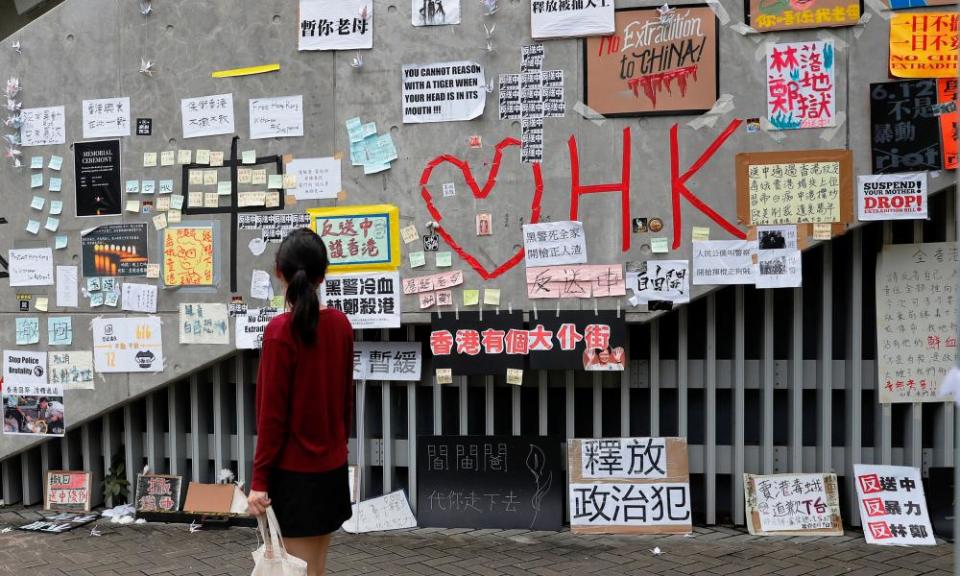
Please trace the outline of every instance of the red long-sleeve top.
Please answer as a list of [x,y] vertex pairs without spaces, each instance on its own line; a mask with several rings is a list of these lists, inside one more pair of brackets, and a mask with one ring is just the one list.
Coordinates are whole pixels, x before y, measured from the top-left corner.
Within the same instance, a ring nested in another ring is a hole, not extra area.
[[353,332],[349,321],[343,313],[331,308],[320,309],[316,342],[309,347],[300,343],[292,331],[292,314],[284,313],[271,320],[265,330],[256,387],[257,435],[251,490],[268,491],[270,470],[276,468],[294,472],[317,473],[335,469],[347,463],[347,444],[352,422],[353,390]]

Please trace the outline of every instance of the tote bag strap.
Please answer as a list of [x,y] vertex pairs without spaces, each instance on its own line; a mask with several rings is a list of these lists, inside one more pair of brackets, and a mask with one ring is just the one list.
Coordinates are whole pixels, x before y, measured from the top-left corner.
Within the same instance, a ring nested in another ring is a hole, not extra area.
[[[277,558],[276,551],[281,551],[279,558],[286,558],[288,554],[284,546],[278,520],[272,507],[268,506],[266,510],[266,522],[269,534],[269,541],[274,552],[274,558]],[[265,542],[268,541],[265,535]]]

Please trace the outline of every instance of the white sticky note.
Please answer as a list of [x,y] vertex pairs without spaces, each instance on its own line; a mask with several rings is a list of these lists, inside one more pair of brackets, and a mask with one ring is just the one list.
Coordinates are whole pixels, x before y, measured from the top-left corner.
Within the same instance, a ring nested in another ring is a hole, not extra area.
[[160,159],[160,166],[171,166],[175,164],[176,152],[171,150],[172,151],[165,151],[161,152]]
[[37,297],[35,306],[38,311],[45,312],[49,311],[49,298],[45,296],[40,296],[42,297]]
[[273,295],[273,291],[270,276],[268,273],[262,270],[253,270],[251,276],[251,283],[250,294],[252,298],[264,300],[269,300]]
[[143,156],[143,167],[153,167],[157,166],[157,152],[145,152]]
[[184,201],[184,195],[175,194],[170,196],[170,208],[177,210],[182,210]]
[[506,374],[506,380],[507,384],[521,386],[523,381],[523,370],[514,368],[508,368]]
[[198,149],[196,152],[196,164],[205,165],[210,165],[210,151],[208,150]]
[[216,185],[218,181],[218,174],[217,170],[205,170],[203,174],[203,185]]
[[182,214],[181,210],[177,209],[177,210],[170,209],[167,213],[167,220],[168,224],[177,224],[181,222]]
[[415,268],[420,267],[425,265],[425,251],[417,251],[415,252],[410,252],[409,257],[410,267]]
[[56,305],[62,308],[78,306],[78,266],[56,266]]
[[202,185],[204,177],[204,170],[194,169],[189,171],[189,175],[188,176],[190,185]]
[[710,227],[704,227],[694,226],[692,229],[692,241],[708,241],[710,236]]
[[224,151],[211,151],[209,155],[209,165],[218,167],[223,166],[224,160]]
[[452,253],[448,251],[442,252],[435,252],[436,263],[436,267],[452,267]]
[[664,237],[655,237],[650,239],[650,245],[652,253],[669,253],[668,238]]
[[152,219],[155,229],[159,231],[167,227],[167,213],[160,213],[153,217]]
[[181,165],[188,164],[192,163],[192,150],[186,149],[188,150],[178,150],[177,157],[177,163]]

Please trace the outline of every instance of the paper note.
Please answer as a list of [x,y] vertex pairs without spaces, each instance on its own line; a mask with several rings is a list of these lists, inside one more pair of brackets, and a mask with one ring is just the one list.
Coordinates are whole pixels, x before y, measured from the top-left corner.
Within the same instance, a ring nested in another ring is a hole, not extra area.
[[35,306],[38,311],[47,312],[49,307],[49,301],[48,297],[44,296],[37,297]]
[[175,210],[182,210],[183,205],[184,201],[184,196],[182,195],[175,194],[170,196],[170,207]]
[[66,144],[65,111],[64,105],[38,108],[25,108],[21,110],[20,116],[21,120],[20,135],[21,145],[25,147],[62,144]]
[[815,240],[830,240],[832,237],[832,224],[828,223],[813,223],[813,236]]
[[424,266],[426,261],[425,256],[425,252],[421,251],[414,252],[409,252],[409,259],[410,267],[413,268]]
[[43,173],[36,173],[31,175],[31,188],[38,188],[43,186]]
[[61,308],[78,307],[78,266],[56,266],[56,305]]
[[50,202],[49,213],[51,215],[59,215],[62,213],[62,209],[63,203],[59,200],[53,200]]
[[36,220],[29,219],[26,226],[25,230],[30,233],[35,235],[39,233],[40,227],[40,222]]
[[43,169],[44,160],[43,156],[31,156],[30,169]]
[[159,180],[158,193],[161,194],[169,194],[173,193],[174,189],[174,180]]
[[452,384],[453,380],[452,373],[452,369],[448,368],[442,368],[436,370],[436,380],[437,384]]
[[251,139],[291,137],[304,136],[303,99],[302,95],[268,98],[249,98],[249,131]]
[[127,200],[125,208],[126,212],[138,213],[140,210],[140,202],[137,200]]
[[68,316],[54,316],[47,319],[48,346],[67,346],[72,345],[73,341],[72,322],[72,317]]
[[211,151],[209,157],[209,165],[214,167],[218,167],[223,166],[224,160],[224,151]]
[[125,282],[122,287],[122,309],[126,311],[149,313],[155,313],[157,305],[157,297],[158,291],[157,286],[150,284],[145,284]]
[[499,306],[501,299],[501,292],[499,288],[485,288],[483,295],[483,301],[484,305]]
[[435,252],[436,263],[436,267],[452,267],[452,253],[448,251],[442,252]]
[[51,217],[47,217],[44,228],[50,232],[57,232],[59,228],[60,222],[60,218]]
[[[189,138],[234,133],[234,109],[232,93],[181,99],[181,115],[183,138]],[[203,163],[198,159],[197,163]]]
[[177,164],[183,165],[192,163],[192,150],[187,149],[185,150],[182,149],[177,151]]
[[192,191],[188,193],[188,207],[202,207],[204,202],[204,193],[197,191]]
[[45,203],[45,198],[41,196],[33,196],[30,207],[35,210],[43,210]]
[[268,176],[267,189],[282,189],[283,183],[283,176],[278,174],[272,174]]
[[62,167],[63,158],[58,155],[52,155],[48,163],[48,168],[55,171],[60,171]]
[[194,169],[189,171],[188,180],[189,185],[203,185],[204,170]]
[[203,165],[210,165],[210,150],[204,149],[198,149],[196,152],[196,164]]
[[51,192],[60,192],[62,189],[62,179],[59,177],[52,177],[49,179],[48,190]]
[[157,198],[155,206],[157,211],[165,211],[169,210],[170,204],[170,196],[162,196]]
[[264,206],[269,209],[270,208],[278,208],[280,204],[280,191],[275,190],[271,190],[266,193],[265,197]]
[[15,335],[16,345],[30,345],[39,343],[39,333],[40,331],[39,318],[33,317],[17,317],[15,324]]
[[654,237],[650,239],[650,245],[652,253],[658,254],[663,253],[668,253],[669,251],[668,238],[664,237]]
[[176,156],[176,151],[169,150],[171,151],[162,151],[160,154],[160,166],[171,166],[175,164]]
[[475,289],[463,289],[463,306],[475,306],[479,304],[479,297],[480,291]]
[[143,167],[153,167],[157,166],[157,152],[145,152],[143,155]]
[[257,169],[255,170],[251,170],[251,184],[256,185],[262,185],[266,184],[267,180],[267,174],[265,169]]
[[183,344],[228,345],[230,341],[228,309],[227,304],[217,303],[179,303],[179,342]]
[[238,168],[237,173],[237,178],[238,184],[251,184],[252,180],[252,169],[248,168]]
[[229,196],[232,191],[231,181],[219,181],[217,185],[217,195],[224,195]]
[[120,97],[90,100],[83,100],[81,108],[82,114],[83,138],[90,139],[131,136],[131,110],[129,97]]
[[256,164],[257,155],[256,150],[244,150],[241,156],[241,160],[243,164]]
[[119,292],[106,292],[101,294],[104,296],[104,302],[107,306],[112,307],[117,307],[119,300],[120,295]]
[[59,250],[67,248],[69,236],[61,235],[55,237],[55,249]]
[[143,180],[141,184],[141,194],[150,195],[155,194],[156,190],[156,180]]
[[127,194],[134,194],[139,193],[140,189],[140,180],[127,180],[125,184],[125,190]]
[[[282,175],[282,188],[286,190],[295,191],[298,187],[298,176],[295,174],[286,173]],[[294,191],[289,193],[294,194]]]
[[[217,208],[219,205],[219,195],[215,192],[208,192],[203,194],[203,198],[204,196],[203,205],[206,208]],[[238,206],[242,207],[245,205],[241,202]]]
[[262,270],[253,270],[251,276],[251,281],[250,294],[252,298],[268,300],[273,296],[273,291],[270,276],[268,273]]
[[156,230],[161,230],[167,227],[167,215],[164,213],[159,213],[151,219]]
[[694,226],[692,229],[692,241],[705,241],[709,240],[710,232],[709,227],[702,227]]
[[507,368],[506,376],[506,380],[507,384],[516,385],[522,385],[523,379],[523,370],[515,368]]
[[181,210],[176,210],[170,209],[167,214],[167,220],[168,224],[177,224],[181,222],[182,214]]
[[427,292],[418,294],[419,307],[421,310],[429,308],[436,304],[436,292]]
[[266,192],[262,191],[249,191],[247,192],[242,192],[238,193],[238,207],[243,207],[264,206],[266,201]]
[[104,305],[105,300],[105,296],[103,292],[95,292],[90,295],[90,307],[95,308]]
[[205,170],[203,173],[203,185],[216,185],[218,182],[218,171],[214,169],[210,170]]
[[363,137],[362,122],[359,117],[348,119],[345,123],[348,133],[349,139],[351,143],[362,141]]
[[419,239],[419,235],[417,229],[415,225],[411,224],[400,229],[402,239],[405,244],[409,244]]
[[151,279],[156,279],[160,277],[160,263],[148,263],[146,267],[146,278]]

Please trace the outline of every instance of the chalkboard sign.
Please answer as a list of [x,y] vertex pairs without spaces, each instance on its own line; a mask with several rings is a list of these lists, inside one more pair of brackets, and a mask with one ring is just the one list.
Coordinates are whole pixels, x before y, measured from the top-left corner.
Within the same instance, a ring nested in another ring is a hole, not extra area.
[[90,512],[90,474],[86,472],[68,471],[48,471],[45,492],[44,509],[71,512]]
[[418,490],[418,521],[420,526],[541,530],[559,530],[562,526],[564,485],[560,440],[543,437],[473,436],[422,436],[418,438],[417,456]]
[[870,84],[870,106],[873,174],[879,174],[939,170],[942,166],[942,153],[939,120],[932,106],[938,101],[937,81],[933,79],[874,83]]
[[180,510],[180,497],[182,481],[180,476],[139,474],[137,478],[135,507],[138,512],[174,512]]

